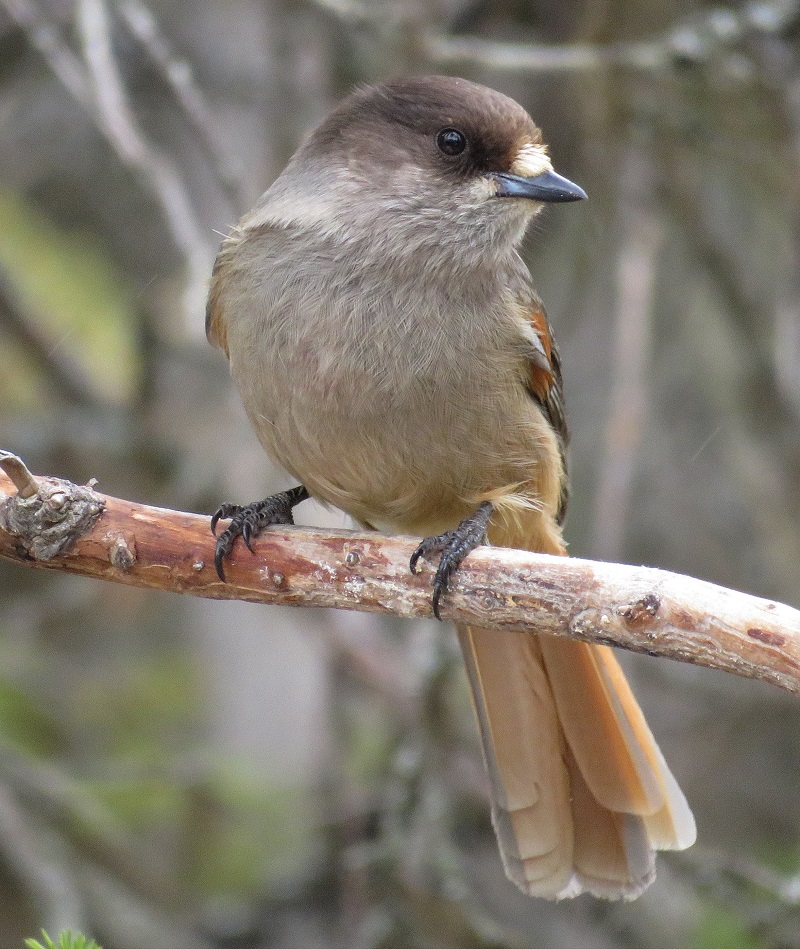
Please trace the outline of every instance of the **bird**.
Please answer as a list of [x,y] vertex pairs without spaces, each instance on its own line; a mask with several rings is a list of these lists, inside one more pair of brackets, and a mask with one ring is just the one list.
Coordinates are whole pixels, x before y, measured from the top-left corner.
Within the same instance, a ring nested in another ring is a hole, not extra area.
[[[299,483],[294,488],[250,505],[222,504],[211,520],[230,522],[217,538],[215,562],[220,577],[239,537],[252,551],[255,535],[272,524],[293,524],[293,508],[309,496],[346,513],[366,528],[423,538],[408,565],[415,573],[421,559],[436,565],[430,604],[439,619],[450,582],[466,556],[480,543],[566,556],[562,531],[568,498],[567,430],[560,358],[547,316],[519,250],[526,231],[546,204],[584,200],[585,190],[556,172],[540,131],[521,104],[499,92],[454,76],[411,76],[355,89],[308,135],[271,186],[223,240],[213,269],[206,313],[207,338],[224,352],[250,422],[267,454]],[[491,814],[505,873],[525,894],[556,900],[586,892],[605,899],[635,899],[655,878],[655,851],[689,847],[696,837],[693,815],[610,648],[564,637],[457,627],[490,785]]]

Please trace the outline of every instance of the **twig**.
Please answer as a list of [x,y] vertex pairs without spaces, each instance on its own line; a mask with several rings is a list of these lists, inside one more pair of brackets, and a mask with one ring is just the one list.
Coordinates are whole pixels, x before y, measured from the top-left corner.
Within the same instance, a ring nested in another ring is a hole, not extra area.
[[16,489],[21,499],[28,499],[36,495],[40,488],[40,484],[35,478],[21,459],[12,453],[0,449],[0,466],[6,473]]
[[[775,684],[800,694],[800,613],[792,608],[666,571],[483,547],[469,555],[445,600],[442,612],[450,619],[483,627],[566,636],[703,665]],[[368,532],[327,531],[296,528],[273,528],[257,539],[255,556],[238,545],[226,567],[228,582],[219,581],[213,566],[214,542],[207,517],[149,507],[103,495],[102,512],[77,528],[70,544],[49,560],[34,559],[35,538],[19,536],[0,526],[0,557],[24,564],[141,586],[218,599],[234,599],[275,604],[342,608],[404,616],[430,616],[430,569],[414,577],[407,568],[415,539]],[[11,482],[0,476],[0,522],[8,524],[8,512],[17,504]],[[71,498],[87,490],[50,477],[41,481]]]

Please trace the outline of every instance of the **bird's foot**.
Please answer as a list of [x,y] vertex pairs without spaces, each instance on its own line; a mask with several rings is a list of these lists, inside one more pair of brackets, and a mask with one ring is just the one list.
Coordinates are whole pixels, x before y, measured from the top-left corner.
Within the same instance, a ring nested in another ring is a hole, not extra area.
[[428,554],[440,552],[439,562],[433,581],[432,606],[435,617],[441,620],[439,606],[442,595],[446,592],[450,581],[462,562],[471,551],[486,542],[486,532],[493,509],[492,503],[487,501],[480,504],[474,513],[465,518],[455,529],[436,536],[427,537],[421,542],[412,555],[410,562],[410,569],[413,574],[417,574],[417,564],[420,558],[428,559]]
[[230,520],[230,524],[217,538],[215,553],[215,567],[220,580],[225,581],[224,561],[230,553],[237,538],[241,537],[248,549],[253,552],[252,541],[264,529],[269,526],[294,523],[292,509],[301,502],[309,498],[309,494],[305,487],[301,485],[286,491],[273,495],[263,500],[246,505],[222,504],[213,515],[211,519],[211,530],[215,535],[219,520]]

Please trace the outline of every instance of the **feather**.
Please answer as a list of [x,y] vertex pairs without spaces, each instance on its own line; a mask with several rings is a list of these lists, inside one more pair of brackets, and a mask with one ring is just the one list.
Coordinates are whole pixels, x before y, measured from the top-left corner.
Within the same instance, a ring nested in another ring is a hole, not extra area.
[[[542,644],[542,652],[557,704],[561,726],[592,794],[604,806],[615,811],[643,815],[655,813],[664,803],[662,790],[646,748],[636,741],[640,737],[648,746],[654,744],[649,729],[638,737],[632,729],[628,708],[605,674],[605,666],[599,652],[609,649],[557,637],[548,637]],[[629,690],[627,699],[633,700]]]
[[491,788],[493,821],[506,874],[527,894],[555,899],[587,892],[606,899],[633,899],[648,887],[655,877],[654,852],[659,849],[683,849],[695,840],[694,822],[684,797],[668,769],[613,653],[607,648],[570,640],[464,627],[459,630]]
[[522,889],[530,892],[530,884],[545,881],[545,895],[554,896],[567,883],[572,871],[572,843],[568,777],[562,754],[561,739],[553,699],[543,668],[537,640],[514,633],[493,632],[465,627],[458,631],[468,673],[492,795],[492,816],[506,872]]
[[620,898],[633,899],[649,886],[655,876],[654,852],[649,842],[643,819],[639,816],[616,812],[602,806],[592,794],[572,753],[568,749],[567,758],[571,787],[575,848],[573,888],[578,892],[587,891],[598,897],[613,899]]

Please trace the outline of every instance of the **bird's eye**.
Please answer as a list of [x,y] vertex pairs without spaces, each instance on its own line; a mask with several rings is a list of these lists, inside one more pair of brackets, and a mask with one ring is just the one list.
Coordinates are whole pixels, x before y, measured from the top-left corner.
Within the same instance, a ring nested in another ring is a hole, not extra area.
[[452,128],[444,128],[437,133],[436,140],[437,146],[442,153],[448,156],[456,156],[462,153],[468,144],[465,135],[461,132]]

